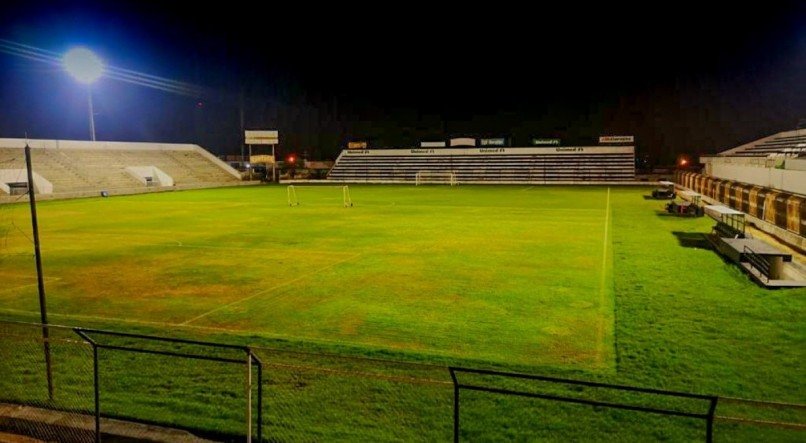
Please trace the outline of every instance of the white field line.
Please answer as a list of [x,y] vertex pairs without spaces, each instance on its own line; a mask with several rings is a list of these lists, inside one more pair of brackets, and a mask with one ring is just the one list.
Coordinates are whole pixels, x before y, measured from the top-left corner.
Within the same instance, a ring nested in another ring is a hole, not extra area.
[[[136,324],[149,325],[168,327],[175,327],[180,325],[166,322],[140,320],[111,317],[90,315],[57,313],[49,312],[48,317],[59,317],[71,319],[79,319],[104,321]],[[9,308],[0,308],[0,312],[3,312],[13,314],[22,314],[39,315],[40,311],[32,311]]]
[[[182,328],[194,330],[219,332],[244,335],[252,335],[254,331],[220,327],[196,325],[191,325],[167,322],[142,320],[125,318],[103,316],[76,314],[69,314],[48,312],[48,316],[58,318],[81,320],[93,320],[107,322],[148,326],[156,326],[164,328]],[[326,343],[343,343],[343,341],[332,339],[310,337],[280,334],[273,334],[262,332],[260,333],[263,337],[282,339],[291,339],[295,338],[310,341]],[[36,316],[40,315],[39,311],[22,310],[10,308],[0,308],[0,313],[21,314]]]
[[[13,287],[5,288],[0,289],[0,293],[4,292],[8,292],[17,290],[38,285],[38,281],[34,283],[26,284]],[[49,282],[56,282],[62,279],[59,277],[45,277],[44,280],[46,284]]]
[[323,271],[341,264],[355,259],[364,254],[362,253],[358,253],[342,260],[337,261],[321,268],[292,280],[287,281],[255,293],[251,295],[221,306],[199,315],[179,324],[184,326],[219,311],[271,292],[277,289],[300,281],[311,277]]
[[[81,320],[91,320],[148,326],[158,326],[164,328],[182,328],[190,330],[214,332],[241,335],[254,336],[256,331],[211,326],[193,325],[175,323],[100,316],[76,314],[66,314],[49,312],[48,317]],[[257,334],[264,338],[290,340],[301,340],[315,343],[344,344],[344,340],[331,339],[301,335],[269,333],[262,331]],[[0,308],[0,313],[19,314],[24,314],[38,317],[41,312],[6,308]],[[429,355],[442,356],[451,356],[450,351],[429,350]],[[411,349],[397,344],[385,344],[384,347],[394,349]],[[378,345],[368,342],[355,341],[355,344],[374,346]]]
[[608,186],[607,191],[604,230],[602,263],[599,288],[599,307],[600,314],[597,331],[597,359],[600,364],[604,361],[605,318],[605,291],[607,268],[607,260],[610,214],[610,189]]

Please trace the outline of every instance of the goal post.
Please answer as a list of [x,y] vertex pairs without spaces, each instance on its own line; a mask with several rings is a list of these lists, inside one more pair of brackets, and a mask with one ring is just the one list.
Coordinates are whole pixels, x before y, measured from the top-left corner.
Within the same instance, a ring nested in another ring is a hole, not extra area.
[[458,183],[456,173],[452,171],[438,171],[424,170],[422,171],[418,171],[415,175],[415,185],[417,186],[427,184],[448,184],[455,187]]
[[[305,186],[289,185],[287,188],[287,201],[289,206],[299,206],[301,203],[300,194],[309,199],[310,193],[304,193],[305,190],[319,189],[331,191],[331,195],[335,189],[341,189],[341,199],[344,207],[352,207],[353,203],[351,197],[349,188],[347,185],[341,186]],[[301,191],[300,188],[304,188]]]
[[291,185],[287,186],[287,197],[288,205],[291,206],[298,206],[299,202],[296,191],[296,187],[294,185]]

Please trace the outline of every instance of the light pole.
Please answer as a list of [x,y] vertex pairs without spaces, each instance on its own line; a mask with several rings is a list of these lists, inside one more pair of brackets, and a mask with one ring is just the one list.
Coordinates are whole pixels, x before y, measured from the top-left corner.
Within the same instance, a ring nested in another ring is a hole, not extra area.
[[104,65],[102,61],[98,56],[88,49],[83,47],[79,47],[69,50],[64,56],[62,62],[67,72],[79,82],[87,85],[88,93],[88,105],[91,141],[96,141],[95,130],[94,113],[93,108],[91,84],[97,80],[104,73]]

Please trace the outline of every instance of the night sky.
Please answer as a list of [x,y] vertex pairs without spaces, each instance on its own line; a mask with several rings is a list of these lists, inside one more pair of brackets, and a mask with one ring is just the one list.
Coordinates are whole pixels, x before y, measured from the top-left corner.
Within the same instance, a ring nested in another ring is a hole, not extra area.
[[[649,3],[645,6],[534,6],[528,11],[494,2],[481,8],[424,3],[379,3],[371,8],[349,8],[340,3],[324,7],[307,1],[297,7],[268,3],[275,10],[269,15],[235,2],[217,2],[216,7],[167,6],[146,2],[4,2],[0,8],[0,38],[60,53],[77,44],[94,49],[108,64],[194,84],[206,89],[197,96],[182,96],[102,77],[93,87],[98,140],[196,142],[216,153],[239,153],[241,148],[241,112],[246,129],[280,129],[282,152],[295,152],[314,158],[334,158],[348,140],[369,140],[372,146],[407,146],[448,136],[512,136],[516,145],[527,145],[530,137],[559,137],[568,145],[591,144],[600,135],[635,135],[637,148],[657,165],[673,161],[677,154],[713,153],[779,131],[795,129],[806,116],[806,2],[764,2],[747,9],[732,1],[703,9],[702,3]],[[87,91],[57,67],[0,52],[0,137],[88,139]]]

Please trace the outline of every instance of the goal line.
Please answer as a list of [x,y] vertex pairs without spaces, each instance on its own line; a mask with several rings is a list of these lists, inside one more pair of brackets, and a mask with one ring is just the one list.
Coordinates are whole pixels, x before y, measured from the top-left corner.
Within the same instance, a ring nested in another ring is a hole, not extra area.
[[342,202],[344,207],[352,207],[353,203],[351,199],[349,188],[347,185],[341,186],[307,186],[289,185],[287,188],[287,201],[289,206],[298,206],[301,204],[300,195],[306,197],[310,195],[303,192],[297,192],[299,188],[312,189],[325,189],[330,190],[337,189],[341,189]]

